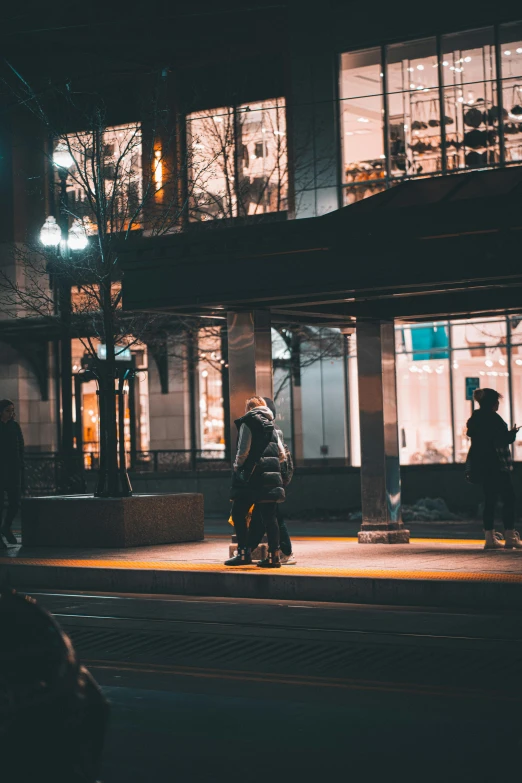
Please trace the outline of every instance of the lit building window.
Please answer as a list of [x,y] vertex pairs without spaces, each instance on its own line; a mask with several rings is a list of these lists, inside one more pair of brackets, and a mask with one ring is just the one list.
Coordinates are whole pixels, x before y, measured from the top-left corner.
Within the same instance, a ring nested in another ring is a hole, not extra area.
[[187,117],[187,143],[189,159],[188,183],[191,221],[201,221],[282,211],[287,209],[288,175],[285,102],[282,98],[261,102],[211,110],[203,113],[193,113]]
[[448,325],[443,323],[399,327],[397,331],[398,344],[397,363],[397,392],[400,460],[404,464],[422,464],[447,463],[453,461],[453,447],[451,413]]
[[163,165],[162,150],[157,148],[154,152],[154,169],[153,171],[156,195],[156,200],[160,202],[163,198]]
[[224,413],[223,384],[223,372],[226,368],[225,360],[221,354],[221,342],[219,329],[204,329],[199,330],[198,347],[198,353],[199,415],[199,440],[201,449],[222,452],[225,448]]
[[[350,204],[389,188],[408,177],[427,177],[459,171],[522,163],[522,22],[499,26],[499,52],[496,48],[494,29],[490,27],[346,53],[341,56],[340,101],[344,203]],[[497,70],[497,56],[501,66]]]
[[95,233],[98,227],[92,209],[98,188],[104,187],[108,205],[107,230],[114,233],[132,228],[139,228],[141,219],[140,210],[142,199],[142,141],[141,126],[137,123],[106,128],[98,150],[93,134],[86,132],[72,133],[57,141],[56,146],[64,144],[74,160],[74,164],[69,171],[67,188],[70,213],[84,222],[88,233]]

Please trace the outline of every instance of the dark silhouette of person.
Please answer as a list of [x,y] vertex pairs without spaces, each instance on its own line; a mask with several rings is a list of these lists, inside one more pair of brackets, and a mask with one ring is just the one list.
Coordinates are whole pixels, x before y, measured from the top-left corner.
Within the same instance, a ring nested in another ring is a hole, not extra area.
[[12,531],[12,523],[20,508],[22,494],[25,488],[24,440],[20,426],[15,419],[15,405],[10,399],[2,399],[0,403],[0,512],[3,516],[4,510],[5,496],[7,496],[7,509],[0,530],[0,548],[6,548],[4,538],[11,544],[17,544],[17,540]]
[[[500,393],[491,388],[481,388],[474,391],[474,398],[480,407],[474,411],[467,423],[467,434],[471,441],[466,466],[467,477],[472,483],[481,485],[484,495],[483,521],[485,533],[485,549],[498,549],[503,548],[522,549],[522,543],[519,535],[515,528],[515,497],[512,482],[512,460],[510,446],[515,440],[519,429],[514,425],[509,431],[506,423],[497,412],[499,407]],[[494,529],[496,503],[500,499],[502,504],[505,543]]]
[[0,779],[6,783],[27,783],[49,781],[56,783],[94,783],[99,779],[108,715],[108,705],[97,684],[88,671],[79,663],[72,644],[52,616],[29,597],[20,595],[9,589],[2,589],[0,594]]
[[[295,564],[296,562],[288,529],[281,510],[282,504],[278,504],[276,508],[276,513],[280,537],[280,560],[282,565],[286,565]],[[254,508],[249,528],[248,543],[249,548],[254,551],[262,540],[264,533],[264,527],[261,513],[258,506],[254,506]],[[284,440],[282,431],[278,429],[277,432],[285,450],[286,464],[282,474],[285,493],[292,479],[294,467],[291,453]],[[264,396],[264,401],[273,414],[275,421],[276,413],[275,404],[272,399]]]

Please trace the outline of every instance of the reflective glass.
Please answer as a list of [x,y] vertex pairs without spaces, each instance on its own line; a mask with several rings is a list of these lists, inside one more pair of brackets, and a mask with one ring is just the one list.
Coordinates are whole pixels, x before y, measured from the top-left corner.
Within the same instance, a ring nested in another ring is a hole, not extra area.
[[442,63],[443,83],[447,86],[459,86],[463,84],[492,80],[496,78],[494,35],[493,27],[442,36]]
[[482,320],[465,320],[452,322],[452,348],[466,348],[471,352],[470,355],[478,357],[486,357],[486,346],[506,345],[506,319],[484,319]]
[[479,378],[481,387],[493,388],[501,393],[503,397],[500,401],[499,414],[508,422],[510,421],[509,402],[509,375],[507,363],[507,351],[505,346],[497,347],[471,346],[467,349],[452,351],[453,394],[456,452],[456,462],[464,462],[469,448],[469,441],[466,435],[466,424],[472,410],[472,403],[466,399],[466,377]]
[[344,173],[344,182],[348,183],[378,179],[384,176],[385,167],[384,160],[383,111],[382,96],[375,96],[370,98],[358,98],[343,101],[341,105]]
[[221,108],[208,111],[204,114],[191,114],[187,119],[187,146],[189,158],[189,170],[188,183],[190,206],[190,219],[194,221],[205,221],[220,218],[236,216],[235,180],[234,171],[234,115],[230,108]]
[[449,371],[449,361],[446,350],[436,348],[435,353],[440,353],[442,358],[432,358],[433,353],[429,351],[397,354],[397,387],[400,459],[402,464],[430,464],[451,462],[453,458]]
[[499,32],[499,38],[501,46],[500,56],[501,58],[501,78],[506,79],[516,77],[522,77],[522,22],[500,25]]
[[341,69],[340,92],[341,99],[356,97],[378,95],[382,93],[382,81],[381,52],[380,48],[375,48],[342,54],[341,60]]
[[237,113],[238,197],[238,214],[249,215],[286,210],[288,185],[287,148],[285,103],[283,99],[276,99],[258,103],[239,106]]
[[198,376],[199,386],[199,427],[201,448],[223,451],[225,447],[224,418],[224,404],[222,382],[222,374],[223,368],[221,352],[221,343],[219,329],[200,329],[198,345],[199,351]]

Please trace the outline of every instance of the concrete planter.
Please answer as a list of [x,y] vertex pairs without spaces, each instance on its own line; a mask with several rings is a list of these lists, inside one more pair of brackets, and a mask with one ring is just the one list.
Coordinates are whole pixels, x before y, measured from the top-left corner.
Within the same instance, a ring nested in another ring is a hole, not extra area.
[[202,540],[204,536],[204,510],[203,495],[198,493],[181,493],[177,494],[164,494],[136,495],[126,498],[99,498],[83,495],[55,496],[24,499],[22,507],[22,546],[85,547],[119,548]]

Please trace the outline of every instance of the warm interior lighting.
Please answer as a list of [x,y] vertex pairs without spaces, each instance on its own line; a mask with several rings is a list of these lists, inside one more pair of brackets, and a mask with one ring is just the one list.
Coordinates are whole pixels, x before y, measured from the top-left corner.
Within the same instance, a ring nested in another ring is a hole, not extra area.
[[154,177],[156,192],[157,197],[161,197],[162,194],[163,178],[162,152],[161,149],[156,149],[154,153]]

